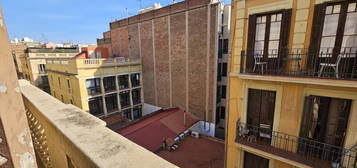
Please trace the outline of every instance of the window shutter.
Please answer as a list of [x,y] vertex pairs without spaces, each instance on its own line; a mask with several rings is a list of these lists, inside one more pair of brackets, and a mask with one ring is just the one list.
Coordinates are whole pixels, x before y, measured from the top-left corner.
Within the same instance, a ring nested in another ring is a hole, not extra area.
[[250,70],[251,69],[253,68],[254,62],[254,56],[253,58],[255,41],[256,23],[256,15],[251,15],[249,16],[248,31],[247,47],[246,56],[246,68]]
[[312,28],[310,43],[308,59],[308,64],[309,68],[313,68],[316,62],[321,39],[323,24],[324,22],[325,4],[317,4],[316,6],[315,4],[314,12]]
[[311,129],[312,125],[313,106],[314,102],[315,96],[309,96],[305,97],[305,99],[303,112],[302,121],[301,119],[300,137],[308,138],[309,136],[309,130]]
[[292,9],[287,9],[282,12],[282,20],[280,36],[279,47],[279,57],[280,67],[284,67],[282,59],[286,57],[287,57],[288,51],[289,37],[291,21]]

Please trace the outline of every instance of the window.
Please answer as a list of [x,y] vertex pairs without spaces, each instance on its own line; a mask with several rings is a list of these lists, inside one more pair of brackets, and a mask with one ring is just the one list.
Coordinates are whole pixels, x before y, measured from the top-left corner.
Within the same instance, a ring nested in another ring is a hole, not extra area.
[[292,9],[283,9],[285,10],[273,11],[268,13],[258,14],[254,14],[249,16],[248,34],[247,49],[246,65],[248,69],[255,71],[255,66],[260,62],[266,62],[266,69],[271,70],[275,70],[281,66],[282,66],[282,59],[276,59],[280,57],[285,57],[288,55],[286,53],[288,44],[290,27],[290,21],[291,17]]
[[87,91],[89,95],[93,95],[100,94],[101,92],[100,78],[96,78],[92,79],[87,79],[86,81],[86,85]]
[[322,16],[316,16],[319,15],[315,13],[314,24],[322,25],[322,32],[318,31],[319,27],[315,26],[314,30],[312,32],[319,35],[316,36],[317,38],[312,38],[311,44],[314,45],[319,42],[319,57],[333,57],[337,58],[340,53],[344,53],[344,56],[349,58],[354,57],[357,50],[357,15],[356,2],[346,1],[337,3],[333,3],[321,4],[315,7],[316,11]]
[[122,116],[126,118],[127,119],[132,120],[132,116],[131,109],[127,109],[122,111]]
[[222,55],[223,47],[223,39],[219,39],[218,42],[218,58],[222,58],[223,54]]
[[225,119],[225,115],[226,111],[225,113],[225,107],[221,106],[220,107],[220,119],[224,119],[223,120]]
[[74,104],[72,99],[70,99],[70,104],[74,105],[72,104]]
[[71,88],[70,81],[71,80],[67,79],[67,87],[70,89]]
[[222,93],[221,98],[225,99],[226,97],[226,86],[223,85],[222,88]]
[[133,89],[132,92],[132,97],[133,105],[140,104],[141,102],[141,89],[140,88],[138,89]]
[[220,81],[222,80],[222,63],[218,63],[217,70],[217,80]]
[[229,42],[228,44],[229,40],[227,39],[223,39],[223,45],[222,50],[223,54],[228,54],[228,50]]
[[46,73],[46,69],[45,64],[39,64],[39,72],[42,73]]
[[102,115],[104,114],[103,107],[103,101],[101,95],[100,97],[90,98],[89,101],[89,112],[93,115],[97,116]]
[[277,57],[279,46],[280,37],[281,25],[282,17],[282,13],[275,13],[277,14],[272,14],[260,16],[259,15],[256,19],[256,30],[255,37],[254,50],[256,54],[268,54],[268,58],[275,57]]
[[115,92],[114,94],[110,94],[105,96],[105,100],[106,106],[108,113],[116,111],[118,111],[118,104],[117,95]]
[[48,85],[48,76],[41,76],[41,83],[44,85]]
[[265,125],[266,125],[272,129],[273,127],[273,123],[275,107],[275,103],[276,95],[275,91],[271,91],[254,89],[248,89],[248,98],[247,119],[247,124],[250,125],[254,126],[259,127],[264,124]]
[[303,114],[300,130],[300,137],[312,139],[320,142],[332,144],[333,145],[342,147],[344,143],[345,137],[347,130],[347,126],[350,114],[352,100],[318,96],[310,95],[312,96],[305,97],[304,113]]
[[119,85],[119,89],[125,89],[129,88],[129,75],[119,75],[118,78]]
[[115,78],[115,76],[110,76],[112,77],[104,77],[103,80],[104,88],[105,92],[115,91],[116,90],[116,86],[115,81],[116,83]]
[[61,100],[64,104],[64,98],[62,94],[61,96]]
[[224,120],[225,118],[225,107],[221,106],[217,106],[216,109],[216,124],[218,124],[220,119]]
[[244,164],[243,168],[269,168],[269,159],[264,158],[253,154],[248,152],[244,152]]
[[127,107],[131,106],[130,99],[130,91],[122,91],[121,93],[120,91],[120,95],[119,93],[121,108],[123,109]]
[[140,106],[135,106],[137,107],[133,107],[133,114],[134,120],[142,117],[142,107]]
[[227,67],[227,63],[222,63],[222,76],[226,77],[227,75],[227,69],[228,71]]
[[216,97],[216,103],[222,102],[221,101],[221,97],[222,99],[221,94],[222,94],[221,87],[219,86],[217,86]]
[[136,74],[131,74],[131,81],[132,87],[136,87],[140,86],[140,73],[134,73]]

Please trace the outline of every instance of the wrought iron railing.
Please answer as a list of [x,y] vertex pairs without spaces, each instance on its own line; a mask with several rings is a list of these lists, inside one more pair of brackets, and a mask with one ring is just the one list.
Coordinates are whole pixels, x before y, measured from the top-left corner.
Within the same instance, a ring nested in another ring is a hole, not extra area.
[[300,137],[295,136],[275,131],[273,131],[269,128],[262,124],[259,126],[255,126],[243,123],[239,121],[237,123],[236,142],[248,145],[277,155],[295,161],[315,167],[328,168],[357,168],[357,159],[356,161],[357,154],[357,150],[353,148],[349,149],[320,142],[312,139]]
[[241,51],[241,73],[254,74],[267,75],[290,76],[303,77],[326,78],[353,80],[357,80],[357,48],[321,48],[318,50],[299,48],[292,49],[282,49]]

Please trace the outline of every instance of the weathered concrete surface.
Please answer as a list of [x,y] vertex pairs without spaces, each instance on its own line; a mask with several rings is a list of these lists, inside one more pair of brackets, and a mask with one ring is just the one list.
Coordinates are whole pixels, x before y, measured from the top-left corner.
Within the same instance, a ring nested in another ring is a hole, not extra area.
[[47,138],[48,149],[53,167],[66,167],[68,157],[76,167],[98,167],[109,168],[113,167],[130,168],[146,167],[165,168],[172,168],[177,167],[134,143],[122,136],[105,127],[105,122],[91,115],[72,105],[64,104],[58,100],[28,83],[27,81],[21,80],[20,83],[22,93],[25,100],[25,105],[29,110],[42,125],[45,131]]
[[[35,160],[34,150],[33,150],[31,137],[29,131],[27,120],[25,114],[25,110],[23,102],[21,95],[18,91],[18,83],[16,71],[11,51],[8,37],[5,25],[1,7],[0,8],[0,64],[1,62],[0,71],[0,117],[2,124],[2,128],[0,128],[4,135],[0,137],[3,138],[3,142],[0,145],[0,150],[5,157],[8,161],[0,166],[3,168],[9,168],[14,167],[25,168],[25,166],[30,167],[37,167]],[[26,158],[22,157],[26,154]]]

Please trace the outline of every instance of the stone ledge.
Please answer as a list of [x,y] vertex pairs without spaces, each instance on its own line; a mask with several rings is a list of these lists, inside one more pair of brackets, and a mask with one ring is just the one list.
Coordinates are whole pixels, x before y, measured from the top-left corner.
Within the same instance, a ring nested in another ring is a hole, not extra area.
[[[41,115],[73,144],[72,146],[77,149],[98,167],[102,167],[109,168],[113,167],[132,168],[142,167],[171,168],[177,167],[147,150],[105,127],[105,122],[78,108],[72,105],[64,104],[58,100],[32,85],[27,80],[19,80],[20,86],[23,97],[27,101],[38,110]],[[65,151],[68,149],[62,149]]]
[[347,80],[340,80],[328,79],[301,77],[296,77],[290,76],[292,77],[282,76],[278,76],[260,75],[246,74],[230,73],[230,77],[237,77],[243,79],[255,80],[266,81],[270,81],[281,82],[292,83],[307,84],[316,85],[331,86],[340,87],[357,88],[357,81]]

